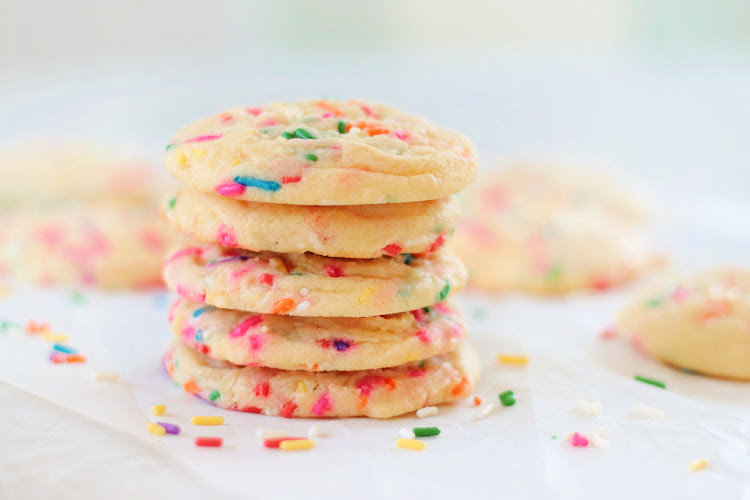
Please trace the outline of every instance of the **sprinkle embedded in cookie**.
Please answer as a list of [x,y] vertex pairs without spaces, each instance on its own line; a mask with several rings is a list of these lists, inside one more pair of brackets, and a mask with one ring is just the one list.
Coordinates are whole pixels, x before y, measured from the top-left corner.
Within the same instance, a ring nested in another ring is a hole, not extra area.
[[190,124],[175,135],[167,147],[165,162],[173,176],[190,186],[203,191],[245,200],[274,203],[308,205],[346,205],[399,203],[444,198],[461,190],[476,177],[476,153],[470,141],[461,135],[433,125],[418,117],[404,113],[383,105],[364,101],[310,100],[290,103],[278,102],[255,108],[234,108]]

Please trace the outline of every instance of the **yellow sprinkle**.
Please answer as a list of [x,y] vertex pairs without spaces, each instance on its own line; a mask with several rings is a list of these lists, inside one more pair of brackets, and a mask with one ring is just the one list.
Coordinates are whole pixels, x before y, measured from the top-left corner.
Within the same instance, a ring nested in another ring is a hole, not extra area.
[[187,157],[183,152],[179,152],[177,155],[177,162],[182,166],[184,166],[185,165],[187,161]]
[[415,439],[399,438],[401,439],[397,439],[396,444],[399,448],[403,448],[407,449],[418,450],[420,451],[426,449],[426,443]]
[[708,461],[704,458],[693,460],[688,463],[689,470],[694,471],[701,470],[706,468],[708,464]]
[[410,353],[406,359],[406,362],[410,362],[415,361],[419,359],[419,357],[417,354],[413,353]]
[[307,388],[304,382],[303,381],[299,381],[297,385],[296,392],[299,393],[305,393],[307,392]]
[[42,338],[46,341],[52,343],[64,343],[69,341],[69,335],[53,332],[46,332],[42,334]]
[[288,440],[282,441],[279,445],[280,449],[289,451],[292,450],[300,450],[313,448],[315,445],[315,441],[311,439],[302,439],[298,440]]
[[151,407],[151,411],[152,415],[156,416],[161,415],[166,411],[166,406],[164,405],[156,405]]
[[504,354],[497,354],[497,362],[506,364],[525,365],[528,363],[528,357],[522,355]]
[[196,159],[200,159],[204,157],[206,153],[206,151],[202,149],[195,149],[190,152],[191,157]]
[[193,416],[191,422],[196,425],[220,425],[224,423],[224,417],[218,416]]
[[148,430],[152,433],[157,435],[162,436],[166,434],[166,430],[164,427],[153,422],[148,423]]
[[372,287],[367,287],[361,294],[358,299],[359,303],[363,304],[368,301],[369,301],[372,296],[374,295],[375,291],[376,290]]
[[231,161],[232,165],[238,165],[240,162],[241,161],[237,158],[233,158]]

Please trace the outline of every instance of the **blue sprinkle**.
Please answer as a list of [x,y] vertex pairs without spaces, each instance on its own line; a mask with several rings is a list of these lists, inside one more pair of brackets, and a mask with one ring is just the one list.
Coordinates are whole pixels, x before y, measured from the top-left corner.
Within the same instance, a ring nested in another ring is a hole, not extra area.
[[282,186],[278,182],[259,179],[258,178],[243,176],[234,176],[234,181],[239,184],[249,187],[254,187],[268,191],[275,191],[279,190]]
[[67,354],[73,354],[79,351],[71,347],[60,344],[55,343],[54,345],[53,343],[53,350]]
[[344,351],[348,350],[350,347],[350,343],[346,341],[342,340],[334,340],[333,343],[336,350],[341,352]]
[[198,342],[202,342],[203,340],[203,334],[202,336],[203,330],[197,330],[195,334],[195,340]]
[[409,253],[407,253],[404,262],[404,264],[409,265],[413,259],[413,255]]
[[198,317],[205,312],[206,312],[215,308],[212,306],[205,306],[194,311],[193,313],[193,317],[196,318]]

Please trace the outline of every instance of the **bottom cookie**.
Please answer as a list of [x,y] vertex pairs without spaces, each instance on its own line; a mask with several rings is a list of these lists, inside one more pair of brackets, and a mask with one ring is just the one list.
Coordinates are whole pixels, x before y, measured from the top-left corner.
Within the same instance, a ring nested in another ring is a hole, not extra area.
[[414,411],[424,407],[464,398],[470,395],[478,378],[480,367],[477,356],[469,344],[465,343],[451,353],[390,368],[348,372],[323,372],[289,371],[260,367],[241,367],[211,358],[186,346],[182,341],[173,341],[164,356],[164,365],[171,378],[187,391],[219,407],[234,410],[284,417],[358,417],[389,418]]

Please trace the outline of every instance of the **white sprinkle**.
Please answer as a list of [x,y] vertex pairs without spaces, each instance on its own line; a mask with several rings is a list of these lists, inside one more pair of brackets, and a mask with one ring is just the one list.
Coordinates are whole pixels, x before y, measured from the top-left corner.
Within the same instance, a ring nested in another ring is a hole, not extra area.
[[320,429],[318,425],[311,425],[311,426],[308,431],[308,437],[313,439],[318,437],[320,434]]
[[495,405],[491,403],[486,406],[480,410],[479,410],[475,416],[475,420],[480,420],[485,418],[494,410],[495,406]]
[[269,439],[285,437],[289,436],[289,431],[285,429],[263,429],[259,428],[256,432],[257,437],[264,439]]
[[400,428],[399,434],[402,438],[409,439],[413,439],[415,438],[415,434],[410,430],[406,428],[402,428],[401,430]]
[[593,445],[598,448],[608,448],[610,444],[609,440],[606,439],[605,430],[603,427],[598,427],[590,437],[590,439]]
[[294,310],[294,312],[302,312],[310,308],[311,304],[309,301],[302,301],[304,302],[300,302]]
[[650,407],[645,405],[637,402],[633,404],[632,410],[636,414],[645,417],[655,419],[663,419],[665,415],[663,410],[654,407]]
[[579,409],[584,413],[590,416],[597,417],[601,415],[602,410],[602,406],[600,402],[590,402],[580,399],[576,399],[576,403]]
[[265,325],[262,325],[260,330],[262,331],[260,332],[266,333],[268,330],[268,326],[264,324]]
[[308,295],[309,293],[309,289],[305,288],[303,288],[299,290],[299,295],[303,297]]
[[120,379],[120,373],[112,373],[92,372],[92,380],[99,382],[118,382]]
[[439,410],[436,406],[432,406],[428,407],[425,407],[418,410],[417,410],[416,414],[418,418],[422,418],[437,415]]

